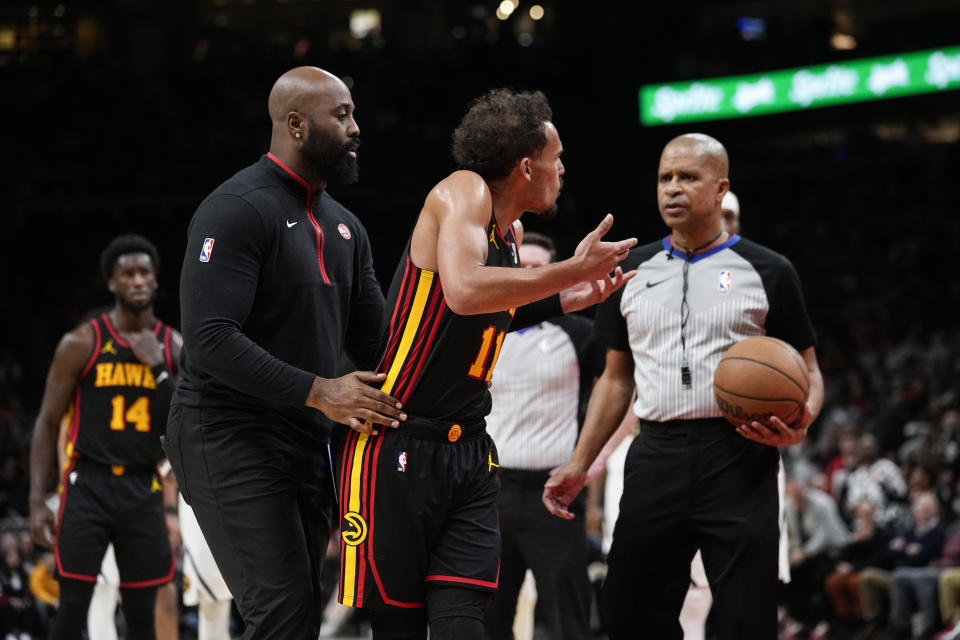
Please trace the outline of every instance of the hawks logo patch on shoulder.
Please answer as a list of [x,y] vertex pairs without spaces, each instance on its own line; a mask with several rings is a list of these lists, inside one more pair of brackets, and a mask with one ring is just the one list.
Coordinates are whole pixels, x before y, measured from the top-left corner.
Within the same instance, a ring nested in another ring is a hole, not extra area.
[[345,224],[341,223],[338,226],[338,231],[343,238],[349,240],[352,236],[350,230]]
[[358,546],[366,539],[368,530],[366,521],[359,513],[353,511],[349,511],[343,515],[341,523],[341,536],[345,544],[349,546]]

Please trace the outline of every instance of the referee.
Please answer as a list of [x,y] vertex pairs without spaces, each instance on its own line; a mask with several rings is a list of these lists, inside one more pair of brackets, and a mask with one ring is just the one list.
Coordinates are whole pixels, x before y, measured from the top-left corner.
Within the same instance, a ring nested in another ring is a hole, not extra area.
[[[543,499],[553,514],[571,518],[567,507],[582,487],[588,466],[625,414],[634,388],[638,391],[633,409],[641,423],[641,433],[628,451],[620,513],[614,533],[602,599],[602,612],[611,640],[646,638],[679,639],[683,634],[677,618],[689,583],[690,560],[699,547],[715,599],[713,628],[721,640],[775,640],[777,633],[778,498],[777,487],[778,447],[800,443],[823,404],[823,383],[814,349],[814,337],[796,272],[786,257],[723,229],[720,203],[729,186],[727,153],[717,140],[701,134],[686,134],[668,142],[661,155],[657,191],[660,214],[672,233],[661,240],[632,250],[625,266],[638,268],[638,276],[600,306],[596,319],[598,337],[607,348],[606,367],[592,394],[581,439],[570,462],[550,476]],[[721,417],[712,395],[713,372],[728,346],[757,334],[778,337],[798,348],[809,369],[810,391],[802,416],[790,426],[775,418],[734,428]]]
[[[551,469],[568,460],[573,452],[593,383],[602,370],[602,357],[590,319],[569,313],[507,334],[490,387],[493,408],[487,418],[487,430],[498,446],[501,484],[498,502],[502,546],[498,591],[485,616],[486,636],[489,640],[511,639],[518,596],[528,567],[536,579],[538,623],[543,622],[550,640],[584,640],[589,637],[589,612],[590,598],[584,500],[574,502],[575,519],[563,520],[553,517],[544,509],[541,499],[542,488]],[[541,234],[526,231],[518,254],[523,267],[536,267],[551,263],[557,257],[552,239]]]

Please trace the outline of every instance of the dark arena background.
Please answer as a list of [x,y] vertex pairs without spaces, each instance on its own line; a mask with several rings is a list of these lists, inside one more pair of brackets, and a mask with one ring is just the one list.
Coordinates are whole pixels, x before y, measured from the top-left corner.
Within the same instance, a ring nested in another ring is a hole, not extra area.
[[[293,66],[316,65],[342,77],[352,90],[361,137],[359,183],[331,194],[360,217],[370,234],[378,277],[386,288],[428,189],[453,169],[449,137],[472,98],[495,86],[541,90],[549,97],[563,145],[566,171],[558,218],[548,221],[525,218],[525,227],[553,235],[564,258],[607,211],[614,214],[613,239],[636,234],[642,243],[667,235],[655,199],[657,162],[664,143],[683,132],[700,131],[718,138],[729,151],[731,187],[742,204],[742,234],[787,255],[801,276],[818,339],[817,350],[826,381],[826,402],[805,443],[784,454],[794,480],[830,494],[832,472],[848,464],[839,448],[844,438],[874,434],[881,454],[897,464],[908,492],[884,497],[909,512],[911,494],[930,488],[940,499],[942,521],[957,522],[960,433],[960,90],[960,54],[948,59],[952,82],[944,91],[763,115],[652,126],[641,124],[638,96],[641,86],[806,67],[960,45],[960,4],[955,0],[702,1],[675,3],[542,1],[497,4],[496,0],[362,0],[122,0],[43,2],[5,1],[0,8],[0,124],[6,168],[0,178],[0,524],[6,532],[25,528],[29,441],[53,351],[60,337],[93,308],[113,302],[98,274],[98,254],[113,235],[140,232],[154,241],[162,254],[157,316],[179,325],[178,279],[189,218],[208,191],[267,151],[270,130],[265,101],[275,78]],[[808,595],[837,639],[863,631],[857,622],[840,625],[819,590]],[[798,631],[785,611],[782,637]]]

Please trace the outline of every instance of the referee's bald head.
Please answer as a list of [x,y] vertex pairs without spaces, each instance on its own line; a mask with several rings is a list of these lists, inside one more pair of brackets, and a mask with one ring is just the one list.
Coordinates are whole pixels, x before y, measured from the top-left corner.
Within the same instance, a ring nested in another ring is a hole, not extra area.
[[700,133],[688,133],[676,137],[669,141],[662,152],[662,157],[672,153],[689,153],[700,159],[707,168],[718,178],[728,178],[729,160],[725,147],[719,141],[708,135]]

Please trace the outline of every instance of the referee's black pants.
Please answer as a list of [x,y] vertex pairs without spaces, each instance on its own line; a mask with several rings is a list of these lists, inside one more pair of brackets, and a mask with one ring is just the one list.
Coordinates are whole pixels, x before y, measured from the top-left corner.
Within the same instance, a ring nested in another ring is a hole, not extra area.
[[641,422],[641,433],[633,442],[626,457],[624,486],[602,594],[602,614],[611,640],[678,640],[684,636],[678,618],[690,581],[690,562],[699,547],[714,598],[711,617],[712,629],[721,640],[775,640],[777,636],[778,505],[778,449],[744,439],[723,418],[655,423]]
[[497,593],[486,613],[485,626],[487,640],[510,640],[517,606],[517,600],[527,569],[531,570],[536,581],[538,621],[545,623],[550,640],[586,640],[589,636],[589,616],[590,594],[587,570],[587,547],[585,521],[585,500],[581,495],[569,506],[576,518],[566,520],[550,515],[542,501],[543,487],[549,476],[549,470],[528,470],[501,468],[501,487],[498,501],[501,535],[501,559]]
[[173,403],[168,424],[166,450],[185,500],[192,506],[201,529],[245,623],[242,639],[315,640],[319,634],[323,604],[319,572],[331,531],[334,497],[328,450],[325,445],[306,446],[289,435],[295,428],[270,414],[250,415],[238,411],[200,410]]

